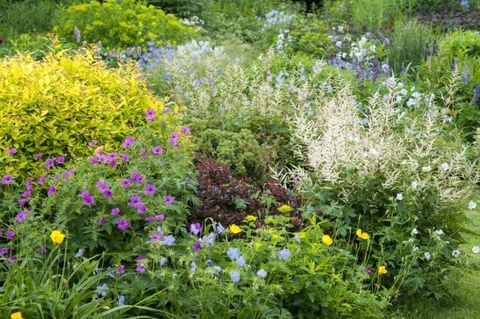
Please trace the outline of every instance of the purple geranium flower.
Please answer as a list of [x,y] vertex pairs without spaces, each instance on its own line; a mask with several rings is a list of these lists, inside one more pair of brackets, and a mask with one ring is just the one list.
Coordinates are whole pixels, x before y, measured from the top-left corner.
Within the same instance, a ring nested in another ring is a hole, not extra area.
[[42,153],[38,153],[34,155],[34,159],[39,159],[44,155]]
[[12,230],[8,230],[5,235],[6,235],[7,240],[8,239],[13,239],[11,238],[15,237],[15,232]]
[[15,218],[18,223],[21,223],[27,220],[27,216],[25,212],[26,211],[21,211],[23,212],[18,213]]
[[162,238],[162,234],[160,233],[155,233],[149,236],[150,241],[155,242],[157,242],[161,240]]
[[192,223],[190,226],[189,230],[192,234],[197,235],[201,232],[202,228],[201,224],[197,222],[198,223]]
[[131,187],[131,181],[128,179],[124,179],[121,181],[121,185],[125,188]]
[[125,273],[125,266],[121,264],[118,268],[117,266],[116,273],[117,275],[121,275]]
[[56,187],[54,185],[50,185],[48,188],[48,190],[47,194],[50,195],[54,195],[56,192]]
[[163,152],[163,148],[160,146],[156,146],[152,148],[152,153],[155,155],[161,155]]
[[146,269],[145,270],[145,266],[141,264],[137,264],[135,270],[135,271],[140,273],[144,273]]
[[44,254],[47,253],[48,249],[44,246],[40,246],[38,249],[38,251],[40,254]]
[[106,155],[106,159],[109,160],[116,160],[118,157],[118,153],[112,152],[114,153],[109,153]]
[[54,159],[50,158],[48,158],[44,163],[44,164],[46,168],[46,169],[50,169],[54,166],[55,162]]
[[111,215],[118,215],[120,213],[120,209],[118,208],[113,208],[111,211]]
[[170,195],[166,195],[164,198],[164,201],[166,205],[170,205],[173,204],[174,200],[174,197]]
[[146,112],[146,120],[151,121],[155,121],[155,117],[156,113],[155,110],[151,109],[148,109]]
[[2,177],[2,184],[7,185],[7,184],[11,184],[12,183],[14,178],[13,179],[13,175],[9,174]]
[[144,179],[145,178],[138,173],[134,171],[130,175],[130,180],[131,178],[134,182],[134,183],[138,184],[143,183]]
[[134,195],[130,197],[130,201],[129,206],[131,206],[137,208],[143,204],[143,202],[139,196],[135,195]]
[[90,141],[88,144],[89,147],[92,147],[98,144],[98,140],[92,140],[94,141]]
[[29,198],[31,196],[31,192],[28,190],[27,190],[23,192],[21,196],[24,198]]
[[165,220],[164,219],[164,215],[163,214],[159,214],[155,216],[155,219],[159,221]]
[[39,178],[37,183],[40,185],[43,185],[44,184],[46,180],[46,176],[40,176],[40,178]]
[[121,157],[121,161],[125,162],[129,160],[129,156],[126,154],[122,154]]
[[198,252],[200,249],[201,248],[201,244],[197,241],[193,243],[193,246],[194,252]]
[[107,221],[105,217],[101,217],[98,221],[98,224],[101,225],[105,225]]
[[0,248],[0,255],[4,256],[8,254],[9,250],[9,248],[7,247],[2,247],[4,248]]
[[57,163],[58,164],[62,164],[66,161],[65,160],[64,156],[60,156],[55,159],[55,160]]
[[8,155],[13,155],[17,153],[17,150],[15,149],[9,149],[7,152]]
[[26,199],[22,198],[18,200],[18,204],[23,206],[24,205],[28,202]]
[[154,218],[153,216],[147,216],[145,219],[146,222],[153,222]]
[[117,166],[117,162],[114,160],[108,162],[108,166],[113,167],[111,168],[115,168]]
[[155,185],[151,184],[147,184],[149,185],[146,185],[144,190],[147,195],[149,196],[153,196],[155,194],[156,190],[156,189]]
[[95,199],[94,197],[90,195],[88,191],[85,191],[81,193],[80,197],[82,198],[83,202],[82,204],[85,206],[90,206],[95,203]]
[[182,127],[180,131],[181,131],[182,134],[186,134],[190,133],[191,129],[189,127],[185,126],[183,127]]
[[122,231],[124,231],[130,227],[130,222],[124,217],[120,217],[116,222],[116,227]]
[[135,141],[135,137],[131,136],[131,137],[126,138],[123,143],[123,148],[125,149],[131,146]]

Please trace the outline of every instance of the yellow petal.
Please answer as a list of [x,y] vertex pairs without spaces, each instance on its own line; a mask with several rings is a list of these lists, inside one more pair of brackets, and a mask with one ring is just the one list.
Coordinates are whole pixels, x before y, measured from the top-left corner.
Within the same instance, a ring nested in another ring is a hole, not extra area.
[[241,232],[242,231],[240,227],[235,224],[233,224],[229,226],[230,231],[234,234],[237,234]]
[[323,235],[322,238],[322,242],[327,246],[328,246],[332,245],[333,241],[331,237],[328,235]]

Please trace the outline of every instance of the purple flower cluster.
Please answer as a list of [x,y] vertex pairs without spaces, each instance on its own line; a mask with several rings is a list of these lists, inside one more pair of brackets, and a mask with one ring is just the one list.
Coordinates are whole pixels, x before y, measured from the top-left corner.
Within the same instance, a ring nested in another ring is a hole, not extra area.
[[82,198],[83,202],[82,204],[85,206],[90,206],[95,203],[95,199],[94,197],[90,195],[88,191],[85,191],[81,193],[80,197]]
[[169,144],[175,147],[178,147],[180,143],[179,138],[180,138],[180,134],[176,132],[173,132],[170,136],[168,141],[168,145]]
[[96,184],[97,188],[102,194],[105,198],[110,199],[112,198],[113,194],[109,186],[106,182],[99,180]]

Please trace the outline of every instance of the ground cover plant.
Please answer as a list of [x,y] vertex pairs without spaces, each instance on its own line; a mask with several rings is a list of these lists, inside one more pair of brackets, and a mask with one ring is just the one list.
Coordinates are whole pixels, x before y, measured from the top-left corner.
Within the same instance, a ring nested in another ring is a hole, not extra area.
[[[146,0],[10,0],[0,3],[0,318],[35,318],[479,318],[477,301],[480,236],[478,221],[479,179],[480,34],[471,19],[480,14],[480,3],[475,0],[450,1],[382,0],[368,1],[210,0],[206,1]],[[433,24],[444,17],[441,27]]]

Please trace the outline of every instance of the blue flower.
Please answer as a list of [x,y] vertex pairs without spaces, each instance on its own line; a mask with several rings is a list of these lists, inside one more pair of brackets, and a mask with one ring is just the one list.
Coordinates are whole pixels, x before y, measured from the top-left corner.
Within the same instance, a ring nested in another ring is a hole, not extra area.
[[209,259],[205,261],[205,265],[208,267],[212,266],[213,265],[213,261]]
[[175,239],[172,235],[168,235],[163,238],[162,245],[168,246],[172,246],[174,244],[175,240]]
[[230,247],[227,251],[227,255],[232,261],[238,259],[240,256],[238,248],[234,248]]
[[104,283],[100,286],[97,286],[96,289],[99,296],[105,297],[107,294],[108,289],[109,289],[106,283]]
[[222,270],[221,267],[217,266],[216,265],[213,269],[214,274],[219,274],[221,271]]
[[80,248],[77,252],[75,256],[77,258],[82,257],[85,251],[85,250],[84,248]]
[[230,272],[230,277],[232,281],[232,282],[236,283],[240,281],[240,273],[237,272],[237,271],[234,271]]
[[291,253],[287,248],[283,248],[279,253],[278,256],[280,260],[285,260],[285,261],[289,259],[291,255]]
[[242,267],[244,266],[246,262],[244,257],[242,256],[240,256],[237,260],[237,265],[238,267]]
[[118,300],[118,305],[120,306],[124,306],[125,302],[125,296],[123,295],[119,295]]

